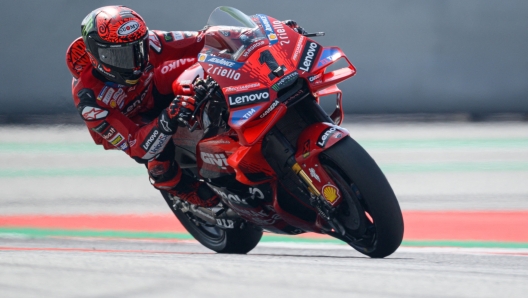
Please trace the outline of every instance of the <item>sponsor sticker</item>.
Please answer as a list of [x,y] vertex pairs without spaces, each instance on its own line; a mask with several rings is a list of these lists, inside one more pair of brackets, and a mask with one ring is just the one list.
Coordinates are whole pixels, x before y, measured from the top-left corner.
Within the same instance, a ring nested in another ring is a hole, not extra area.
[[339,58],[340,54],[340,53],[337,49],[333,48],[329,48],[331,49],[324,49],[321,55],[321,59],[319,61],[317,65],[318,68],[326,65]]
[[316,180],[316,181],[321,182],[319,175],[317,174],[314,168],[309,168],[309,172],[311,177]]
[[[192,58],[183,58],[185,59],[181,59],[174,61],[173,61],[165,65],[161,68],[161,73],[163,74],[167,74],[167,73],[176,69],[182,66],[194,63],[196,59]],[[151,78],[149,74],[149,78],[146,79],[150,81]]]
[[106,118],[107,114],[108,116],[108,111],[100,108],[88,106],[85,106],[82,111],[81,114],[83,118],[87,121],[92,121]]
[[152,71],[145,80],[143,84],[143,86],[144,86],[148,85],[151,81],[154,75],[154,74]]
[[304,42],[306,38],[304,36],[300,36],[296,44],[292,58],[293,60],[297,62],[300,56],[303,46]]
[[157,139],[152,145],[148,153],[155,155],[159,153],[164,149],[167,142],[170,138],[170,135],[166,135],[162,133],[160,133],[158,138]]
[[125,91],[121,88],[119,88],[114,94],[113,99],[118,99],[124,92]]
[[259,111],[261,107],[253,107],[247,109],[231,112],[231,119],[233,123],[238,124],[242,124],[254,115]]
[[149,90],[149,88],[146,88],[142,93],[133,100],[126,105],[123,109],[123,113],[126,115],[130,115],[143,101]]
[[280,101],[276,100],[268,107],[268,109],[261,114],[259,118],[261,118],[261,119],[265,117],[270,113],[278,106],[279,102]]
[[244,93],[233,94],[228,96],[228,100],[230,107],[236,107],[261,102],[265,102],[269,100],[270,96],[268,89],[262,89],[258,90]]
[[113,138],[117,132],[114,127],[110,127],[109,129],[105,131],[102,135],[103,138],[108,141],[109,140],[113,139]]
[[241,74],[235,70],[216,66],[213,64],[209,64],[207,71],[210,74],[216,75],[228,78],[229,79],[235,80],[239,80],[241,76]]
[[128,142],[130,146],[134,146],[136,144],[137,140],[134,138],[133,137],[130,133],[128,137]]
[[125,142],[118,147],[123,151],[129,150],[128,149],[129,147],[127,142]]
[[272,89],[276,91],[278,91],[291,85],[296,82],[299,76],[299,74],[295,71],[291,73],[284,76],[276,83],[272,86]]
[[111,88],[108,88],[106,93],[102,99],[101,101],[104,103],[108,105],[109,104],[111,99],[115,92],[115,89]]
[[101,101],[106,93],[109,87],[108,86],[104,86],[106,87],[102,87],[104,88],[102,89],[101,90],[98,96],[97,95],[97,100],[100,100]]
[[172,33],[164,33],[163,36],[164,36],[164,40],[167,42],[171,42],[174,41],[174,37],[173,37]]
[[149,151],[150,147],[152,146],[154,142],[160,134],[160,132],[157,128],[153,128],[149,133],[142,144],[141,143],[142,148],[146,151]]
[[[204,61],[202,62],[210,63],[235,70],[237,70],[245,64],[243,63],[232,60],[219,57],[206,55],[204,54],[199,54],[206,56]],[[200,62],[200,57],[203,61],[203,56],[199,56],[199,60]]]
[[181,40],[185,38],[182,32],[180,31],[171,31],[171,33],[174,38],[174,40]]
[[101,64],[100,63],[97,67],[98,70],[103,73],[113,78],[115,78],[115,75],[110,73],[109,71],[111,70],[106,71],[108,70],[105,70]]
[[214,165],[215,165],[223,169],[225,169],[230,165],[228,165],[226,156],[222,153],[215,154],[211,153],[201,152],[200,155],[203,162],[207,164]]
[[273,21],[273,27],[278,36],[280,41],[280,45],[283,45],[290,44],[289,36],[288,36],[287,32],[284,28],[284,23],[280,21],[276,20],[277,21]]
[[140,24],[136,21],[132,20],[132,21],[127,22],[122,25],[118,28],[118,35],[121,36],[126,36],[133,33],[139,29],[140,28]]
[[303,150],[302,154],[303,158],[306,158],[310,156],[310,143],[311,143],[309,139],[303,144]]
[[101,134],[109,127],[109,123],[105,121],[103,122],[94,128],[92,128],[93,131],[98,133]]
[[112,145],[117,146],[120,142],[124,140],[124,138],[121,134],[117,133],[115,137],[109,141]]
[[226,87],[224,90],[224,92],[229,93],[233,92],[237,92],[246,91],[252,89],[258,88],[262,85],[258,82],[254,82],[256,83],[250,83],[242,85]]
[[297,68],[306,72],[309,72],[312,68],[315,63],[314,62],[320,50],[320,46],[316,43],[312,41],[308,41],[306,44]]
[[161,113],[160,117],[159,118],[159,124],[160,124],[163,131],[164,132],[168,134],[172,133],[173,132],[169,124],[169,122],[166,118],[166,113]]
[[[225,199],[237,204],[247,205],[247,203],[245,199],[243,198],[241,199],[238,195],[230,193],[228,194],[219,189],[212,187],[213,190],[220,196],[224,199]],[[206,159],[210,160],[210,157],[206,157]]]
[[243,55],[243,56],[247,58],[254,50],[261,47],[265,45],[267,43],[263,40],[261,40],[257,42],[252,44],[251,46],[247,48]]
[[308,77],[309,82],[312,83],[316,82],[317,84],[318,80],[320,80],[322,77],[322,73],[312,76]]
[[112,102],[118,106],[119,106],[120,109],[122,109],[124,104],[124,99],[127,95],[124,92],[122,88],[119,88],[117,92],[115,93],[113,97]]
[[259,19],[268,38],[270,42],[270,45],[273,45],[278,42],[278,38],[267,16],[262,14],[256,14],[256,15]]
[[322,191],[321,192],[325,198],[325,199],[331,203],[335,202],[340,196],[338,188],[333,185],[329,184],[326,184],[326,185],[322,187]]
[[332,135],[337,131],[337,127],[333,126],[334,127],[330,127],[324,130],[319,137],[316,144],[320,147],[323,148],[324,148],[326,144]]
[[157,53],[160,53],[161,51],[161,43],[158,37],[154,32],[150,31],[149,32],[149,41],[150,47],[154,49]]
[[309,94],[305,94],[305,90],[301,89],[298,91],[293,95],[283,101],[284,104],[288,106],[295,103],[301,99],[308,95]]
[[120,97],[116,100],[116,102],[120,109],[122,109],[124,105],[124,98],[126,98],[126,95],[124,95]]

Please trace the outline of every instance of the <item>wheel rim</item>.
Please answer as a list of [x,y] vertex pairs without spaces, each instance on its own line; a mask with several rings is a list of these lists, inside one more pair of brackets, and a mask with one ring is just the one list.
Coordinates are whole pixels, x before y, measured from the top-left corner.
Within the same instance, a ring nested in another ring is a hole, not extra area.
[[215,226],[210,226],[202,224],[201,223],[195,224],[194,220],[190,218],[190,220],[192,224],[192,229],[193,229],[197,232],[198,232],[209,241],[213,243],[218,244],[222,243],[225,239],[226,235],[224,230],[219,228]]
[[347,243],[359,251],[368,253],[376,249],[377,244],[376,229],[374,221],[368,212],[368,209],[363,202],[359,189],[351,181],[345,181],[346,177],[338,172],[333,165],[324,164],[323,167],[336,184],[343,196],[343,201],[338,207],[338,218],[341,224],[343,224],[347,232],[347,234],[357,240]]

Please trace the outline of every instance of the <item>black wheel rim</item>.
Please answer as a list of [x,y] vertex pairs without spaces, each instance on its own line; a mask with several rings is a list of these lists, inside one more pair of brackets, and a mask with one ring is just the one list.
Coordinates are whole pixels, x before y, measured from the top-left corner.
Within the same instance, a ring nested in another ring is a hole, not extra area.
[[338,168],[326,162],[322,165],[326,171],[335,183],[343,196],[343,201],[338,207],[338,214],[340,222],[344,225],[348,235],[356,240],[347,243],[360,252],[368,253],[375,250],[377,245],[376,228],[375,223],[369,213],[368,208],[362,199],[360,190],[344,175],[340,172]]
[[222,243],[225,239],[226,235],[224,230],[215,226],[211,226],[200,223],[195,223],[195,220],[194,220],[190,218],[190,222],[192,223],[192,229],[199,233],[209,241],[213,243],[218,244]]

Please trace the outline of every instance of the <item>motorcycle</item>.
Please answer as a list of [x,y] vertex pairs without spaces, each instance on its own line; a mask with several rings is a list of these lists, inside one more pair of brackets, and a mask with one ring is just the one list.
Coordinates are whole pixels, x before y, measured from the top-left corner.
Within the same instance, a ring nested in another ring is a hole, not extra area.
[[[197,103],[194,115],[195,123],[187,129],[181,129],[173,136],[176,147],[175,159],[186,174],[206,182],[221,198],[221,203],[213,208],[197,207],[161,190],[162,194],[176,216],[191,235],[204,246],[219,253],[247,254],[259,243],[264,231],[277,234],[294,235],[311,232],[329,235],[345,242],[358,251],[373,258],[383,258],[393,253],[401,244],[404,227],[402,215],[397,199],[388,181],[376,163],[360,145],[352,139],[348,131],[339,126],[343,121],[342,94],[337,84],[355,75],[356,70],[339,47],[323,47],[311,38],[325,33],[301,34],[273,17],[261,14],[249,16],[234,8],[222,6],[213,11],[205,28],[205,45],[198,57],[198,62],[183,73],[172,85],[176,94],[188,94],[197,78],[216,83],[219,88],[209,91],[203,100]],[[320,99],[326,96],[336,96],[336,110],[329,116],[319,105]],[[348,66],[331,71],[326,70],[338,60],[344,61]]]

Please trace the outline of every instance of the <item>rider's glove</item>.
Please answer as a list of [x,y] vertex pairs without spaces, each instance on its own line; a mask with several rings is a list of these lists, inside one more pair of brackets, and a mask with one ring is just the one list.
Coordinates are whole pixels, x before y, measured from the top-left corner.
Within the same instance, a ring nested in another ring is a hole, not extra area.
[[223,98],[223,96],[218,87],[219,87],[216,81],[215,81],[210,77],[209,76],[206,80],[198,79],[193,83],[193,87],[195,94],[194,98],[196,102],[201,102],[210,92],[210,96],[214,98]]
[[194,98],[187,96],[177,96],[171,103],[169,107],[162,111],[161,115],[158,119],[160,128],[163,132],[167,134],[171,134],[175,133],[178,126],[191,126],[194,119],[192,119],[192,114],[195,109],[195,102]]
[[285,20],[287,21],[283,21],[283,23],[291,28],[298,33],[302,35],[304,35],[308,33],[303,28],[298,25],[296,21],[292,20]]

